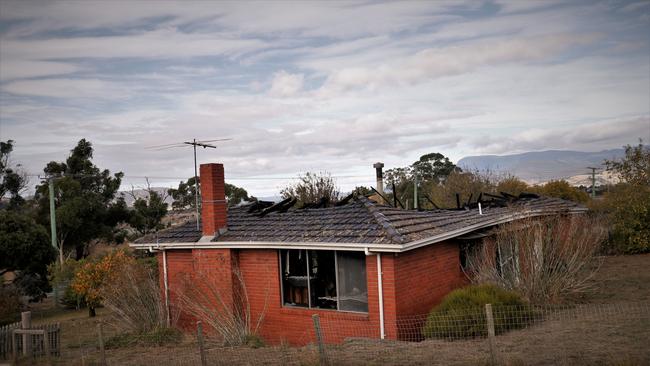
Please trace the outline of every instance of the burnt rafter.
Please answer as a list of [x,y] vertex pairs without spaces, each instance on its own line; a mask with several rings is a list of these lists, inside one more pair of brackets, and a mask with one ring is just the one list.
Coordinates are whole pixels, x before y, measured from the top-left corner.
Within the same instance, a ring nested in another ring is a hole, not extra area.
[[328,207],[330,201],[328,197],[322,197],[318,202],[310,203],[304,203],[300,209],[308,209],[323,208]]
[[440,209],[429,196],[425,193],[423,193],[424,196],[432,206],[436,209]]
[[370,187],[375,193],[376,194],[380,196],[384,201],[385,202],[390,202],[387,198],[373,187]]
[[[290,197],[286,199],[262,210],[259,214],[260,218],[270,213],[275,211],[279,211],[284,208],[284,206],[288,204],[295,199],[292,197]],[[295,204],[295,200],[292,205]]]
[[274,202],[270,201],[264,201],[258,200],[253,203],[249,207],[247,212],[250,213],[257,211],[260,211],[266,208],[273,206]]
[[335,203],[335,206],[341,206],[345,205],[349,203],[349,201],[353,199],[355,195],[354,191],[353,193],[351,193],[342,199]]

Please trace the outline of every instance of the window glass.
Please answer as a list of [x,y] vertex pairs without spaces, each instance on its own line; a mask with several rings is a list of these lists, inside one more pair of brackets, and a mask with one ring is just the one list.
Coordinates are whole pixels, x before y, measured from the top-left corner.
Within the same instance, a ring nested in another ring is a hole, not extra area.
[[337,309],[337,300],[335,254],[335,251],[308,251],[310,275],[311,303],[311,307],[316,308]]
[[307,276],[307,250],[281,250],[280,253],[284,304],[289,305],[296,306],[309,307],[308,277]]
[[345,252],[341,251],[337,253],[338,275],[339,310],[366,312],[368,311],[368,302],[366,272],[366,260],[364,252]]

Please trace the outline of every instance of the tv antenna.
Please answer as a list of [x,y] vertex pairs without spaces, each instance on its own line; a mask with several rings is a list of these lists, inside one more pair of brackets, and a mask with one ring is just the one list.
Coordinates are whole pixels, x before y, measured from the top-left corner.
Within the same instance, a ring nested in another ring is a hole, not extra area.
[[197,157],[196,148],[197,146],[205,148],[218,148],[210,143],[233,140],[230,138],[225,138],[223,139],[201,140],[192,139],[192,141],[185,141],[176,143],[161,145],[152,146],[146,147],[146,149],[157,150],[164,150],[174,148],[188,147],[191,146],[193,147],[195,187],[195,198],[196,220],[196,226],[198,231],[200,228],[200,224],[199,201],[198,197],[199,193],[197,165]]

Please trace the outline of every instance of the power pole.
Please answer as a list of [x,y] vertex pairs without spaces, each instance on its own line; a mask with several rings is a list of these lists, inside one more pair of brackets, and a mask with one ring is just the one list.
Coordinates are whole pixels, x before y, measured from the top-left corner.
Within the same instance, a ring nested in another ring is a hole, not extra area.
[[595,173],[598,168],[592,167],[587,167],[587,169],[591,169],[593,171],[591,172],[592,178],[591,195],[592,199],[595,198],[596,194],[595,196]]
[[48,179],[49,191],[50,212],[51,230],[51,244],[54,248],[54,249],[59,251],[60,266],[63,266],[63,248],[59,248],[57,244],[56,219],[55,209],[54,190],[54,177],[50,176]]
[[204,148],[216,148],[216,146],[211,145],[199,142],[197,142],[195,138],[190,142],[184,142],[184,144],[191,145],[193,146],[194,160],[195,182],[195,195],[196,217],[196,227],[198,231],[200,228],[200,222],[199,201],[199,197],[198,199],[199,191],[197,165],[196,146],[200,146]]

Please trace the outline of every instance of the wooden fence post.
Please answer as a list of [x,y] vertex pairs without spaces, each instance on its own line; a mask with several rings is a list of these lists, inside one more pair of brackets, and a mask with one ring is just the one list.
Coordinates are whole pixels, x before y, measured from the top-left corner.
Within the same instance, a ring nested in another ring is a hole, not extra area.
[[486,316],[487,324],[488,337],[490,352],[490,361],[493,366],[497,364],[496,350],[495,339],[495,331],[493,313],[491,304],[486,304],[485,307]]
[[329,365],[324,344],[323,342],[320,323],[319,314],[313,314],[312,317],[314,325],[315,330],[316,338],[318,344],[320,363],[321,366],[325,366]]
[[10,334],[11,338],[12,359],[12,366],[16,366],[18,363],[18,354],[16,338],[16,334],[13,329],[7,334]]
[[[28,334],[22,334],[22,350],[23,356],[31,356],[31,340],[32,336]],[[31,311],[21,312],[21,329],[25,330],[31,328]]]
[[207,366],[207,361],[205,353],[203,334],[202,327],[202,323],[201,321],[197,321],[197,337],[199,348],[201,361],[201,365],[203,366]]
[[106,359],[104,342],[103,338],[103,334],[102,323],[100,322],[97,324],[98,340],[100,351],[100,362],[102,366],[106,366]]

